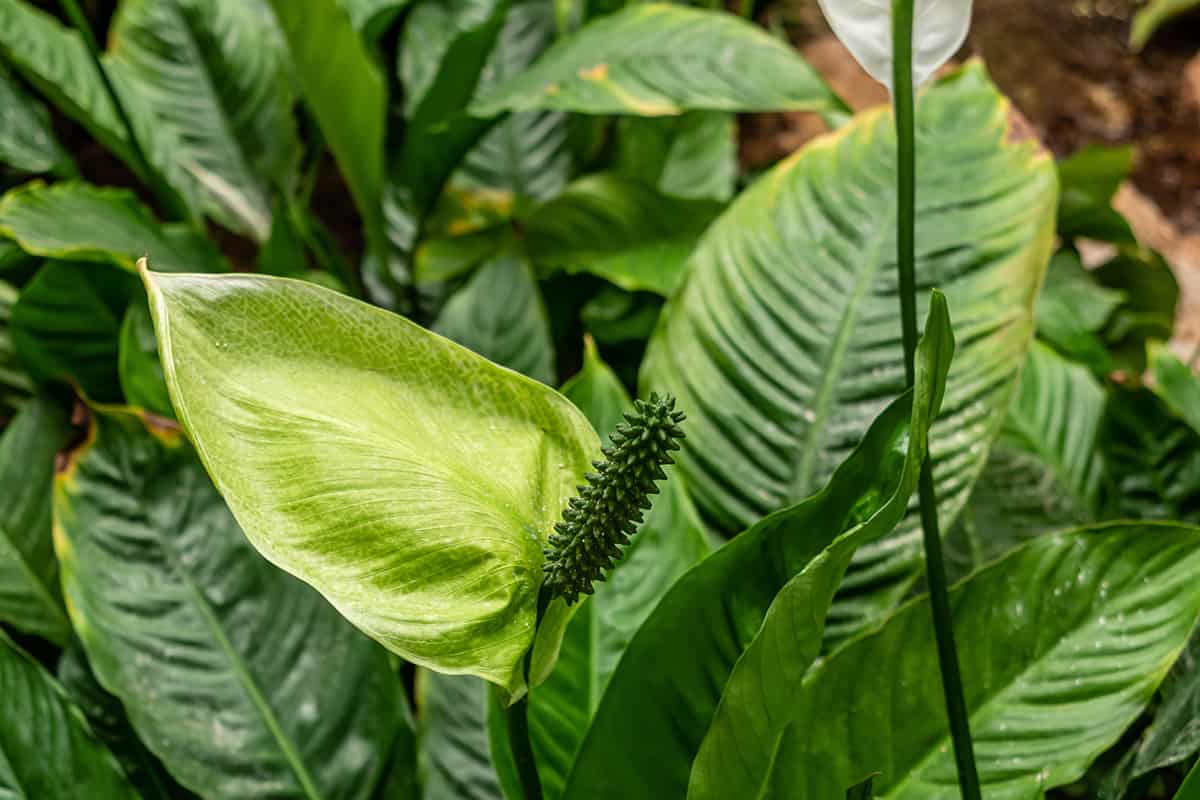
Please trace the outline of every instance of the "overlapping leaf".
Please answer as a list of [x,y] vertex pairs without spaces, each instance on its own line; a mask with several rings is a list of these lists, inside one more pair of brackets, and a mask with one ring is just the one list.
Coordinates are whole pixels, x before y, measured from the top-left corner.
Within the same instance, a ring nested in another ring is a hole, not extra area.
[[[642,390],[670,391],[690,413],[690,429],[678,464],[702,512],[729,535],[814,490],[848,454],[871,420],[904,383],[894,241],[894,136],[891,115],[876,110],[805,148],[748,189],[707,232],[691,258],[686,281],[666,307],[642,367]],[[942,416],[932,431],[931,449],[943,528],[948,528],[965,501],[1003,419],[1033,332],[1032,308],[1054,234],[1055,180],[1052,159],[1031,141],[1013,141],[1006,103],[977,62],[942,80],[922,96],[918,111],[917,286],[945,289],[963,341],[951,374]],[[842,634],[899,597],[920,567],[914,514],[892,538],[863,548],[847,577],[845,597],[834,607]],[[972,180],[961,178],[968,163]]]

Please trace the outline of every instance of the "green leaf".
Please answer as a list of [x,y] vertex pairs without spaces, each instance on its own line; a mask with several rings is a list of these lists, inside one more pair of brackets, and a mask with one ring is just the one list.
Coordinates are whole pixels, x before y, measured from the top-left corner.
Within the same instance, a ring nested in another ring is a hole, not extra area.
[[119,334],[118,361],[119,378],[122,392],[127,404],[167,417],[174,417],[174,411],[170,401],[163,371],[159,359],[154,324],[147,305],[139,297],[137,302],[131,302],[125,313]]
[[[668,468],[668,479],[660,484],[661,491],[620,560],[573,617],[567,629],[556,668],[547,681],[531,694],[529,713],[530,736],[544,790],[549,798],[560,797],[577,749],[621,657],[639,627],[675,581],[709,553],[702,526],[679,478]],[[633,406],[623,386],[589,341],[585,345],[584,368],[563,387],[563,393],[587,415],[598,432],[610,433]]]
[[1200,800],[1200,764],[1192,767],[1183,784],[1175,796],[1175,800]]
[[871,800],[874,796],[873,787],[874,781],[878,774],[878,772],[868,777],[861,782],[847,789],[845,796],[847,800]]
[[515,255],[499,255],[478,269],[466,285],[447,302],[432,329],[496,363],[514,370],[549,385],[556,383],[555,351],[545,307],[537,283],[527,262]]
[[1139,374],[1146,369],[1147,343],[1152,340],[1168,340],[1173,332],[1176,307],[1180,296],[1178,284],[1168,264],[1159,254],[1152,251],[1126,249],[1113,259],[1099,267],[1091,273],[1102,285],[1125,293],[1126,302],[1113,313],[1103,333],[1117,368],[1132,374]]
[[1042,344],[1035,342],[1023,368],[1017,394],[985,467],[955,528],[947,536],[944,545],[948,575],[953,582],[1038,535],[1096,521],[1099,516],[1099,492],[1105,469],[1104,457],[1098,447],[1098,436],[1105,408],[1105,393],[1095,378],[1082,366],[1067,361]]
[[1123,245],[1137,246],[1137,241],[1129,224],[1111,205],[1112,199],[1122,181],[1127,178],[1133,166],[1134,150],[1132,146],[1118,147],[1093,146],[1084,148],[1057,164],[1061,186],[1058,227],[1059,235],[1066,239],[1081,237]]
[[[543,543],[600,449],[593,431],[570,403],[547,387],[495,365],[400,317],[301,281],[245,275],[212,277],[145,273],[172,401],[215,481],[255,546],[270,560],[312,584],[358,627],[409,661],[445,672],[475,674],[519,695],[526,687],[521,663],[533,640]],[[567,619],[553,604],[538,639],[553,652]]]
[[470,111],[485,118],[507,111],[556,110],[600,114],[672,115],[695,109],[746,111],[820,110],[834,107],[835,99],[819,77],[791,48],[750,23],[729,14],[658,3],[635,5],[593,21],[555,44],[531,68],[478,96]]
[[422,796],[425,800],[503,800],[504,796],[492,763],[486,723],[487,683],[471,676],[453,676],[420,669],[416,679],[417,704],[420,710],[421,760],[424,788]]
[[65,381],[75,386],[91,399],[100,402],[119,402],[122,396],[118,370],[119,338],[120,326],[130,300],[139,294],[136,277],[112,266],[50,261],[45,264],[23,290],[12,311],[11,334],[15,350],[31,376],[38,381]]
[[1046,278],[1036,306],[1036,323],[1038,335],[1071,360],[1083,363],[1098,374],[1108,374],[1114,365],[1099,334],[1114,313],[1127,299],[1123,291],[1108,288],[1098,283],[1083,266],[1078,254],[1071,250],[1061,250],[1051,259]]
[[299,158],[299,141],[292,113],[293,99],[286,47],[271,12],[263,0],[242,0],[232,3],[215,0],[183,0],[163,3],[156,0],[123,0],[112,22],[110,62],[119,64],[128,84],[154,112],[157,128],[167,128],[179,145],[173,155],[204,189],[204,210],[226,226],[264,241],[271,227],[271,186],[287,184]]
[[1135,15],[1130,34],[1130,42],[1134,49],[1140,50],[1161,26],[1200,7],[1200,0],[1150,0],[1150,2]]
[[[537,110],[510,115],[485,134],[466,156],[454,180],[464,186],[504,190],[515,196],[544,202],[558,194],[570,178],[571,162],[567,142],[567,116],[560,112]],[[478,90],[483,91],[524,71],[554,39],[556,34],[552,3],[548,0],[523,0],[513,4],[509,10],[494,47],[480,77]]]
[[144,800],[189,800],[196,796],[176,784],[162,765],[137,737],[119,700],[104,690],[99,684],[78,641],[73,639],[64,650],[57,667],[57,677],[70,699],[83,713],[97,738],[107,746],[120,763],[127,777]]
[[732,114],[720,111],[692,111],[675,118],[621,117],[618,122],[617,172],[642,180],[664,195],[693,199],[705,199],[726,202],[733,196],[737,174],[736,122]]
[[115,758],[93,735],[79,710],[69,702],[63,690],[44,669],[0,631],[0,709],[5,721],[0,730],[0,793],[16,798],[35,798],[47,800],[75,800],[80,797],[136,800],[138,794],[126,780]]
[[0,436],[0,620],[26,633],[42,637],[62,646],[71,634],[58,586],[58,565],[54,556],[51,534],[50,498],[56,453],[65,444],[70,429],[65,414],[46,397],[37,396],[26,401]]
[[1190,366],[1184,363],[1163,345],[1150,350],[1150,368],[1153,379],[1152,386],[1153,390],[1179,418],[1183,420],[1196,432],[1200,435],[1200,382]]
[[82,182],[70,181],[49,185],[33,180],[5,194],[0,200],[0,233],[15,239],[26,252],[43,257],[112,263],[132,272],[138,259],[148,255],[160,269],[175,272],[225,271],[229,267],[214,245],[204,237],[183,226],[159,223],[130,190],[98,188]]
[[557,197],[534,210],[526,224],[526,243],[531,257],[539,266],[590,272],[630,291],[645,290],[669,297],[682,280],[687,260],[702,232],[721,210],[719,204],[670,198],[660,195],[639,181],[609,173],[597,173],[574,181]]
[[1188,425],[1177,419],[1160,399],[1148,390],[1114,388],[1110,393],[1100,440],[1113,479],[1105,505],[1113,517],[1156,519],[1200,523],[1200,436]]
[[1130,779],[1185,761],[1200,751],[1200,727],[1195,723],[1200,717],[1200,634],[1194,631],[1191,638],[1160,689],[1160,697],[1153,719],[1136,751],[1129,775]]
[[176,425],[140,412],[93,409],[89,438],[55,481],[56,549],[72,622],[101,684],[122,701],[133,727],[179,782],[196,792],[219,796],[369,797],[388,757],[402,718],[400,688],[385,652],[353,628],[311,588],[275,569],[253,551]]
[[0,114],[4,115],[0,128],[0,162],[20,171],[30,173],[55,173],[69,176],[75,172],[74,162],[56,139],[48,112],[44,105],[27,95],[6,67],[0,64]]
[[0,415],[10,416],[31,393],[33,389],[32,382],[21,363],[13,343],[11,333],[11,316],[12,308],[19,296],[17,290],[7,283],[0,281]]
[[[693,765],[712,779],[733,778],[722,765],[748,755],[740,743],[722,747],[744,722],[752,726],[746,735],[775,736],[782,706],[775,702],[806,670],[819,651],[826,608],[856,546],[887,532],[902,518],[926,452],[926,435],[943,394],[954,343],[944,297],[935,291],[924,339],[918,349],[916,387],[889,405],[823,489],[805,501],[768,516],[719,549],[676,582],[637,631],[611,679],[568,779],[565,798],[640,798],[682,797],[689,791],[698,791]],[[759,670],[773,653],[786,653],[785,667],[768,674]],[[765,766],[771,751],[752,752]],[[750,736],[749,748],[762,741]],[[734,692],[739,701],[724,702]],[[635,735],[639,746],[628,746]]]
[[[1200,612],[1200,587],[1193,578],[1200,565],[1200,530],[1172,524],[1119,523],[1042,537],[979,572],[950,594],[978,768],[985,795],[1000,798],[1042,798],[1047,789],[1078,779],[1097,755],[1114,743],[1144,707],[1180,651]],[[831,797],[865,770],[881,770],[875,791],[882,798],[950,798],[959,796],[940,682],[930,665],[936,658],[927,598],[905,606],[876,631],[837,651],[806,677],[792,707],[794,721],[776,756],[769,793],[799,800]]]
[[646,293],[634,293],[612,286],[604,286],[580,309],[579,316],[585,328],[597,341],[607,344],[617,344],[632,341],[647,342],[656,327],[663,304],[661,297]]
[[[668,304],[642,364],[641,391],[670,392],[689,413],[689,429],[678,464],[704,516],[728,535],[815,491],[845,457],[886,402],[904,387],[894,236],[894,134],[892,116],[882,109],[858,115],[852,123],[810,144],[757,181],[708,230],[689,262],[687,279]],[[933,429],[931,448],[941,523],[948,530],[967,498],[1009,405],[1033,330],[1033,305],[1052,243],[1055,200],[1054,163],[1033,142],[1010,140],[1009,107],[976,61],[926,90],[919,105],[918,193],[923,199],[917,223],[917,285],[943,288],[965,336],[949,380],[943,414]],[[900,598],[922,567],[916,513],[886,540],[864,546],[848,576],[829,633],[843,635]],[[956,164],[972,163],[972,180],[964,182]]]
[[415,256],[415,280],[420,285],[429,285],[455,278],[469,272],[496,254],[505,250],[506,241],[511,238],[511,227],[506,223],[497,225],[457,235],[438,237],[425,240],[418,249]]
[[368,40],[377,39],[384,31],[393,18],[408,5],[409,0],[338,0],[339,4],[346,10],[355,29]]
[[382,251],[384,241],[382,209],[382,198],[385,172],[384,152],[388,95],[384,77],[338,0],[269,0],[290,50],[293,75],[307,104],[312,111],[344,177],[361,215],[370,245]]

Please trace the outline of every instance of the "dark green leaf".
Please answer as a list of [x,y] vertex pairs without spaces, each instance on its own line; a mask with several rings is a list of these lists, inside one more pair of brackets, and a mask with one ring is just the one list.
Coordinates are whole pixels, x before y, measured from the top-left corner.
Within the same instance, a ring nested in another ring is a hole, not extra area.
[[5,722],[0,727],[0,791],[8,797],[44,800],[78,800],[83,797],[107,800],[137,800],[138,794],[127,781],[115,758],[93,735],[80,711],[70,703],[63,690],[46,671],[0,631],[0,714]]
[[34,389],[31,381],[19,359],[12,341],[11,330],[11,316],[12,308],[19,296],[17,290],[7,283],[0,281],[0,415],[8,417]]
[[1052,258],[1036,308],[1037,334],[1070,359],[1083,363],[1099,374],[1107,374],[1112,368],[1112,360],[1099,333],[1114,312],[1127,299],[1124,292],[1103,286],[1084,268],[1076,252],[1062,249]]
[[1178,283],[1164,259],[1155,252],[1126,250],[1112,260],[1098,268],[1092,273],[1102,285],[1126,293],[1126,302],[1113,313],[1104,331],[1104,336],[1117,368],[1136,375],[1146,368],[1146,343],[1150,340],[1168,340],[1172,334],[1179,295]]
[[874,796],[873,787],[874,781],[878,774],[878,772],[846,790],[846,800],[871,800]]
[[383,770],[402,720],[400,687],[384,651],[351,626],[311,588],[276,569],[255,553],[176,426],[143,413],[93,410],[91,434],[56,481],[55,518],[59,533],[56,543],[71,618],[101,685],[121,699],[134,729],[181,783],[199,793],[218,796],[369,797]]
[[556,383],[554,346],[541,293],[528,263],[517,255],[499,255],[479,268],[467,284],[448,301],[433,327],[434,331],[467,347],[492,361],[550,385]]
[[0,132],[0,162],[16,170],[29,173],[43,173],[52,172],[69,175],[76,171],[72,160],[56,139],[47,109],[38,101],[27,95],[7,68],[0,64]]
[[491,759],[486,722],[486,711],[488,684],[480,679],[469,676],[452,676],[421,669],[418,673],[416,687],[420,721],[422,773],[424,777],[423,800],[503,800],[503,794]]
[[[1118,523],[1041,537],[958,585],[950,598],[978,767],[985,797],[1036,800],[1049,789],[1079,779],[1096,756],[1113,744],[1147,704],[1200,615],[1200,530],[1174,524]],[[792,723],[776,757],[767,794],[794,800],[826,800],[868,770],[880,770],[876,794],[894,800],[949,800],[959,795],[940,682],[927,598],[906,605],[877,630],[841,648],[810,673],[788,707]]]
[[834,107],[835,99],[820,78],[791,48],[749,23],[729,14],[660,3],[634,5],[590,23],[554,45],[533,67],[480,95],[470,112],[487,118],[506,111],[557,110],[602,114],[672,115],[696,109],[745,111],[818,110]]
[[[778,733],[778,696],[803,674],[819,650],[825,613],[844,568],[859,543],[884,534],[903,517],[925,450],[926,435],[944,390],[953,344],[944,297],[935,293],[925,337],[918,349],[917,387],[888,406],[823,490],[803,502],[770,515],[705,559],[674,584],[634,635],[605,692],[567,782],[565,798],[676,798],[697,789],[693,761],[711,778],[723,778],[730,759],[745,755],[766,764],[771,752],[756,747]],[[763,673],[761,660],[784,650],[788,653],[786,669]],[[747,747],[729,744],[730,734],[737,738],[743,721],[753,726],[745,731]],[[759,686],[766,694],[754,691],[756,675],[772,681]],[[734,690],[742,702],[717,702]]]
[[119,402],[122,396],[118,368],[120,326],[129,302],[140,294],[135,276],[119,268],[105,265],[50,261],[46,263],[24,289],[12,311],[11,334],[15,349],[31,376],[40,381],[66,381],[78,387],[91,399],[100,402]]
[[56,453],[66,442],[70,430],[64,412],[47,398],[38,396],[27,400],[0,436],[0,620],[24,632],[43,637],[61,646],[67,642],[70,631],[58,584],[58,565],[53,552],[50,498]]
[[[857,442],[877,412],[905,386],[894,241],[894,124],[886,109],[878,109],[811,144],[760,178],[708,229],[690,260],[686,280],[665,308],[641,368],[641,391],[670,392],[689,413],[689,429],[678,464],[704,517],[728,536],[817,489]],[[951,373],[942,418],[934,425],[931,447],[942,527],[948,530],[966,501],[1011,400],[1033,331],[1033,307],[1053,239],[1055,176],[1050,156],[1032,142],[1010,139],[1009,105],[976,62],[930,86],[919,104],[918,193],[923,198],[917,224],[916,285],[944,288],[959,325],[968,332]],[[847,577],[828,632],[843,636],[898,600],[922,569],[915,511],[891,537],[862,547]],[[963,182],[959,165],[970,162],[972,180]]]
[[1186,422],[1196,432],[1200,435],[1200,382],[1190,366],[1184,363],[1164,346],[1160,346],[1151,350],[1150,367],[1153,380],[1152,387],[1155,392],[1177,416]]
[[159,357],[153,322],[147,304],[139,297],[127,307],[120,331],[118,365],[120,384],[126,402],[130,405],[167,417],[174,415]]
[[[1200,8],[1200,0],[1150,0],[1150,2],[1135,15],[1130,34],[1130,43],[1136,49],[1140,50],[1160,27],[1176,18]],[[1200,777],[1193,780],[1193,791],[1200,798]],[[1180,798],[1187,794],[1181,791]]]
[[1081,237],[1118,244],[1136,246],[1137,242],[1129,223],[1112,207],[1111,202],[1121,182],[1127,178],[1133,165],[1134,150],[1132,146],[1118,147],[1093,146],[1084,148],[1057,165],[1062,189],[1059,204],[1058,233],[1065,239]]
[[618,172],[643,181],[665,195],[694,199],[706,199],[725,202],[732,197],[737,176],[736,125],[732,113],[718,111],[693,111],[673,118],[622,117],[618,123]]

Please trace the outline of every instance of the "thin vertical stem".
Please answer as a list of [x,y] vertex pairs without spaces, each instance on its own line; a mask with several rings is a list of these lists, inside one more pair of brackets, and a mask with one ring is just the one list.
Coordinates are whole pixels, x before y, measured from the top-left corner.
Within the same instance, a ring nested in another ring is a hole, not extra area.
[[525,800],[542,800],[542,790],[529,735],[528,724],[528,694],[505,711],[509,742]]
[[162,204],[164,213],[174,219],[188,219],[188,213],[177,193],[169,187],[161,175],[149,162],[137,136],[131,119],[117,92],[109,74],[101,59],[99,46],[88,20],[76,0],[60,0],[60,4],[72,24],[82,37],[106,92],[128,139],[136,167]]
[[[898,150],[898,196],[897,259],[906,381],[908,387],[913,387],[917,341],[915,266],[915,106],[912,69],[913,0],[892,0],[893,64],[893,92]],[[962,797],[966,800],[980,800],[981,796],[953,631],[937,514],[936,494],[932,476],[931,459],[927,456],[921,467],[918,492],[929,588],[942,682]]]

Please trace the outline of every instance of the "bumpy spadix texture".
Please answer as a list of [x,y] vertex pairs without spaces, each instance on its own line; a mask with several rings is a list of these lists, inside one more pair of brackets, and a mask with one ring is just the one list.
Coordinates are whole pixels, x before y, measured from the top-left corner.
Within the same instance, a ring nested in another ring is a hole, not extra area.
[[592,594],[594,581],[601,580],[604,571],[611,567],[643,519],[642,511],[651,507],[649,496],[659,493],[655,481],[667,478],[662,467],[673,462],[670,452],[679,449],[678,442],[684,435],[678,424],[686,418],[684,412],[675,410],[674,397],[652,394],[648,401],[636,400],[634,412],[625,414],[626,423],[619,425],[611,436],[611,444],[603,450],[606,460],[593,462],[597,471],[587,474],[588,484],[580,487],[580,493],[571,499],[552,535],[546,553],[544,586],[550,597],[562,597],[571,604],[582,594]]

